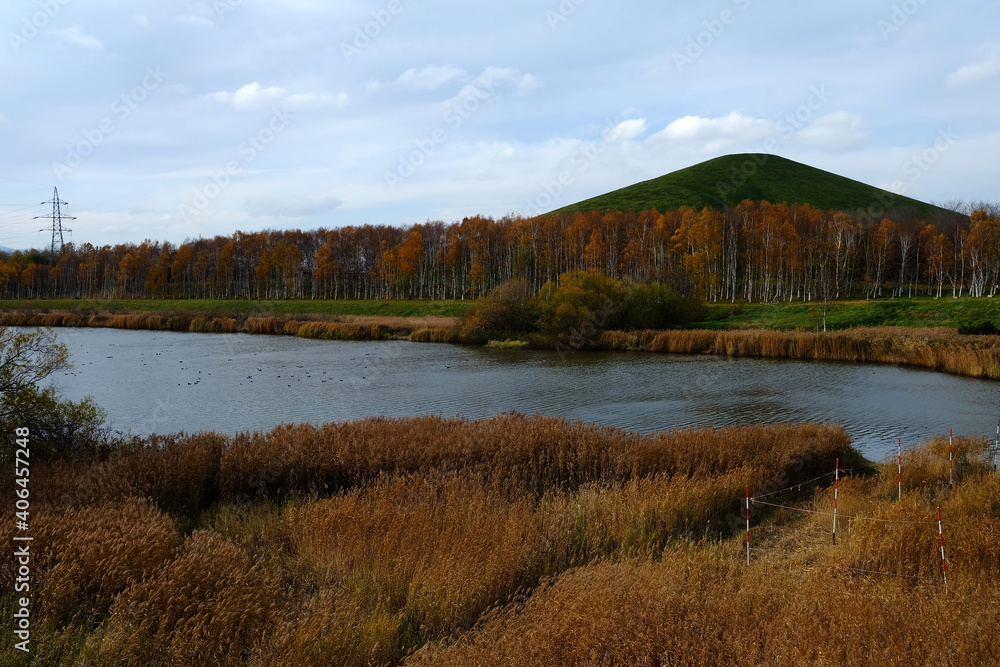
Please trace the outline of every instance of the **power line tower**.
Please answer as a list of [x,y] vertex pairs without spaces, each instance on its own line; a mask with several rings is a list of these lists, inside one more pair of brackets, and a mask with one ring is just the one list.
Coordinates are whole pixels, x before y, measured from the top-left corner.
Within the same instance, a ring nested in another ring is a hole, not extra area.
[[[57,187],[54,187],[54,195],[51,201],[42,202],[43,205],[48,204],[52,204],[52,211],[51,215],[37,216],[33,219],[48,219],[52,220],[52,225],[51,229],[52,233],[51,250],[53,256],[63,253],[64,245],[63,231],[73,231],[62,227],[62,220],[75,220],[75,217],[62,214],[61,206],[65,205],[68,206],[68,203],[59,199]],[[38,231],[46,231],[45,227]],[[58,253],[57,250],[57,238],[58,240]]]

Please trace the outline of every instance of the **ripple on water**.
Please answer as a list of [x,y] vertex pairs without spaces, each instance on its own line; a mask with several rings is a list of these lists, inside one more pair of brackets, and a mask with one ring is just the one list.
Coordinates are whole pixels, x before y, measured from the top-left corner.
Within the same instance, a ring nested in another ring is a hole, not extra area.
[[1000,384],[897,367],[674,355],[498,350],[401,342],[316,341],[284,337],[80,329],[59,337],[68,347],[76,367],[54,381],[66,397],[76,399],[89,394],[108,411],[114,427],[138,433],[213,430],[231,433],[243,430],[266,430],[279,423],[344,421],[374,415],[401,416],[425,414],[479,418],[510,411],[559,415],[644,432],[681,427],[788,421],[840,422],[864,451],[880,459],[902,437],[907,445],[934,434],[992,433],[996,423]]

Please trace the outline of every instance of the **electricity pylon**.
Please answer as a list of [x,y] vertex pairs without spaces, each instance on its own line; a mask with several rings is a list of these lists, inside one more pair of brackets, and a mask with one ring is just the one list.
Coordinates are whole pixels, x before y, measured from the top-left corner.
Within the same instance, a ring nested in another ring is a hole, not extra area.
[[[51,251],[54,256],[63,252],[64,246],[63,231],[73,231],[62,227],[62,220],[75,220],[75,217],[61,214],[61,206],[69,204],[59,199],[57,187],[54,187],[54,192],[53,199],[42,203],[43,204],[52,204],[52,211],[51,215],[37,216],[33,219],[52,219],[52,225],[51,229],[52,233]],[[46,227],[38,231],[46,231]],[[58,253],[57,250],[57,238],[58,240]]]

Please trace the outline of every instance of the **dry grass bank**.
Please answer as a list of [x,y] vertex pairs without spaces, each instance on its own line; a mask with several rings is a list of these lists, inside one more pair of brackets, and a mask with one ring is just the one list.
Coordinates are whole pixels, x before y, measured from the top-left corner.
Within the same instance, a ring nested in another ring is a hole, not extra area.
[[[950,486],[946,440],[934,440],[904,455],[903,500],[897,501],[896,462],[866,469],[839,427],[811,425],[692,429],[646,436],[552,418],[506,415],[487,420],[377,419],[318,427],[288,425],[265,434],[172,436],[135,444],[106,460],[82,460],[32,467],[33,615],[38,664],[151,665],[826,665],[994,665],[1000,648],[1000,478],[986,463],[989,443],[983,438],[955,438],[955,484]],[[832,466],[836,459],[855,472],[840,478],[838,543],[831,544]],[[752,563],[744,561],[745,488],[749,484],[755,496],[773,493],[752,506]],[[0,614],[13,613],[13,565],[0,563]],[[942,585],[935,508],[944,514],[950,585]],[[9,644],[0,649],[0,665],[16,663]],[[824,474],[828,476],[791,493],[780,490]],[[1,522],[0,539],[10,544],[12,522]]]
[[661,353],[705,354],[733,356],[908,365],[977,378],[1000,379],[1000,336],[963,336],[950,329],[887,328],[860,328],[831,332],[789,332],[765,330],[684,330],[629,332],[613,331],[603,333],[594,344],[596,349],[645,351]]
[[[227,437],[211,434],[154,438],[103,461],[83,459],[32,468],[34,549],[43,556],[33,563],[34,621],[40,663],[165,665],[238,664],[258,665],[399,664],[413,650],[462,637],[546,579],[597,563],[661,562],[677,549],[716,545],[741,528],[743,487],[769,488],[797,475],[812,476],[834,458],[855,458],[840,427],[808,425],[689,430],[647,436],[551,418],[507,415],[488,420],[378,419],[319,427],[285,426],[268,433]],[[0,613],[13,612],[12,565],[0,564]],[[0,523],[0,539],[10,542],[12,526]]]
[[[659,560],[638,556],[592,563],[547,579],[531,593],[484,614],[475,629],[449,641],[427,644],[404,663],[410,665],[515,666],[581,665],[855,665],[998,665],[1000,638],[994,630],[1000,619],[1000,476],[982,462],[987,452],[982,440],[956,439],[956,452],[962,448],[963,469],[953,491],[948,484],[948,467],[939,440],[906,455],[903,464],[912,471],[904,480],[902,500],[896,501],[896,462],[881,466],[877,477],[840,479],[838,541],[831,541],[833,492],[825,486],[804,495],[777,494],[766,501],[793,509],[772,508],[764,521],[754,520],[751,530],[752,562],[746,565],[743,534],[727,540],[688,542],[667,548]],[[949,584],[943,582],[935,508],[943,512]]]
[[[918,329],[898,327],[848,329],[830,332],[758,330],[678,330],[606,331],[585,345],[586,349],[684,354],[704,354],[766,358],[906,365],[975,378],[1000,379],[1000,336],[967,336],[948,328]],[[145,313],[80,315],[74,312],[0,312],[0,326],[77,326],[217,333],[238,333],[288,335],[327,340],[368,340],[405,339],[415,342],[462,343],[456,318],[428,316],[422,317],[397,317],[346,315],[301,315],[295,319],[271,316],[209,316],[174,313],[152,315]],[[557,340],[534,334],[523,346],[545,349],[560,347]]]
[[180,312],[159,314],[139,313],[111,313],[85,314],[57,311],[53,312],[9,311],[0,313],[0,326],[96,327],[141,330],[192,332],[201,333],[237,333],[293,335],[309,338],[345,340],[378,340],[392,338],[407,338],[416,331],[448,331],[458,318],[433,316],[409,317],[347,315],[301,315],[294,318],[275,316],[214,316]]

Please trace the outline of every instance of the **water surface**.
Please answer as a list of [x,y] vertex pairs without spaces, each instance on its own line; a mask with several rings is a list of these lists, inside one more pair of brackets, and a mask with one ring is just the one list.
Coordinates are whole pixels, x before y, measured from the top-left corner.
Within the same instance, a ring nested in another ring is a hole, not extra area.
[[398,341],[362,342],[322,341],[280,336],[224,335],[94,329],[58,329],[59,339],[68,346],[75,367],[54,379],[63,396],[76,399],[89,394],[108,411],[114,428],[139,434],[177,432],[267,430],[282,422],[322,422],[349,420],[373,415],[402,416],[433,414],[479,418],[509,411],[549,414],[647,432],[682,426],[814,421],[842,423],[865,454],[879,459],[894,450],[897,436],[907,444],[954,429],[955,434],[993,433],[1000,404],[1000,383],[890,366],[638,353],[561,353],[545,351],[503,350]]

